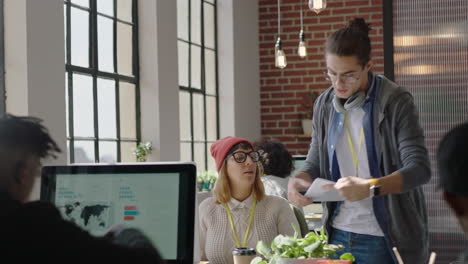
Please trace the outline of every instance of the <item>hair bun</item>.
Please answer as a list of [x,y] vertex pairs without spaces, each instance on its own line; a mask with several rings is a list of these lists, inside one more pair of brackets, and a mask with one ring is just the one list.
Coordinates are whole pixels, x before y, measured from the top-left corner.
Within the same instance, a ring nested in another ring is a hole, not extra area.
[[366,34],[368,34],[371,29],[370,24],[371,23],[366,23],[364,19],[362,18],[355,18],[349,22],[348,28],[352,30],[355,30],[360,31]]

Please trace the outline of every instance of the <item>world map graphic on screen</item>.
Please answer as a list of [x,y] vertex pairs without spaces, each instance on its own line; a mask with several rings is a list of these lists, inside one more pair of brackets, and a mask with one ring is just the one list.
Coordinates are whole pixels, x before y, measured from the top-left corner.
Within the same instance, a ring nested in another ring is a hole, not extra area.
[[112,208],[109,202],[84,202],[76,201],[67,203],[59,207],[61,211],[64,218],[82,227],[87,230],[99,230],[103,232],[107,231],[108,229],[112,227],[112,220],[110,212]]

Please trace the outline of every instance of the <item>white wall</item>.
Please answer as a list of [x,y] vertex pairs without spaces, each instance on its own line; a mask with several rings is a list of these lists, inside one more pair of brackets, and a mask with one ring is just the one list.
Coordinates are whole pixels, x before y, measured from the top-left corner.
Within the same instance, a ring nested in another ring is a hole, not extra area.
[[[28,115],[38,117],[44,120],[44,124],[49,130],[51,135],[56,141],[63,152],[56,161],[49,161],[48,164],[66,164],[66,130],[65,123],[66,119],[65,106],[65,85],[64,76],[65,72],[64,57],[64,35],[63,0],[32,1],[22,0],[4,0],[5,26],[5,67],[6,109],[8,113],[19,115]],[[32,198],[38,198],[38,183]]]
[[218,45],[219,49],[218,58],[219,71],[220,137],[232,135],[246,138],[250,140],[255,140],[261,135],[260,124],[260,89],[259,66],[258,15],[258,0],[242,0],[228,1],[218,0]]
[[139,37],[140,71],[141,111],[142,141],[153,141],[153,152],[149,160],[176,161],[180,159],[179,134],[179,108],[177,40],[177,1],[139,1]]

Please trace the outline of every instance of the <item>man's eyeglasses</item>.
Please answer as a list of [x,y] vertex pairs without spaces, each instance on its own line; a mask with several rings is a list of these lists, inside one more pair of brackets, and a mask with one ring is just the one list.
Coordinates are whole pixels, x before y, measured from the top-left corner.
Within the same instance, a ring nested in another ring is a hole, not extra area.
[[357,77],[353,75],[355,74],[349,74],[339,75],[324,71],[323,73],[326,79],[333,84],[339,79],[344,83],[347,84],[353,84],[357,82],[360,78],[361,77]]
[[237,163],[242,163],[246,161],[247,157],[247,154],[251,158],[253,162],[258,162],[260,158],[260,155],[258,151],[245,152],[243,151],[237,151],[231,154],[231,155]]

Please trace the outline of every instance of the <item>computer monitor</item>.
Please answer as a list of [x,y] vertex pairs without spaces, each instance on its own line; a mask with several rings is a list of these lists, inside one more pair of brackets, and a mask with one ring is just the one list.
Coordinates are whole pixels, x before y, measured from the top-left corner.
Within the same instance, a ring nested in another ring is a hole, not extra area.
[[290,176],[292,177],[301,170],[304,164],[306,159],[306,155],[293,155],[293,163],[295,170],[291,172]]
[[61,212],[64,218],[74,222],[93,235],[99,236],[104,234],[113,226],[119,224],[140,229],[150,238],[167,263],[186,264],[193,264],[193,256],[195,201],[196,168],[193,163],[147,163],[135,164],[48,166],[43,167],[41,183],[41,199],[54,203]]

